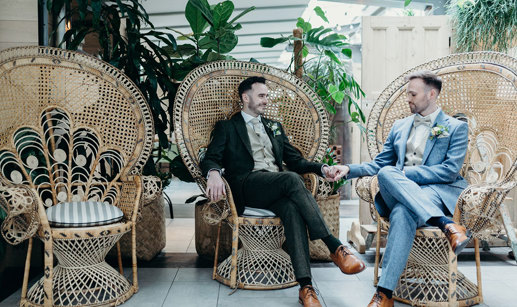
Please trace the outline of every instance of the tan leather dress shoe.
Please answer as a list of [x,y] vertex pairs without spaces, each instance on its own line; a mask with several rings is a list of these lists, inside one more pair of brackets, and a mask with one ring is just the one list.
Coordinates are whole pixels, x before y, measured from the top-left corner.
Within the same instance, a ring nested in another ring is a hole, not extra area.
[[319,301],[315,290],[311,285],[307,285],[305,286],[299,290],[299,303],[306,307],[322,307],[322,306]]
[[465,227],[454,223],[450,223],[444,226],[445,230],[444,232],[455,254],[458,255],[469,242],[471,236],[471,232],[467,231]]
[[393,307],[394,305],[394,300],[393,298],[389,299],[388,298],[385,293],[380,292],[376,292],[367,307]]
[[344,274],[356,274],[363,271],[366,267],[363,261],[361,260],[343,245],[340,245],[335,252],[336,253],[331,253],[330,256],[332,260],[340,269]]

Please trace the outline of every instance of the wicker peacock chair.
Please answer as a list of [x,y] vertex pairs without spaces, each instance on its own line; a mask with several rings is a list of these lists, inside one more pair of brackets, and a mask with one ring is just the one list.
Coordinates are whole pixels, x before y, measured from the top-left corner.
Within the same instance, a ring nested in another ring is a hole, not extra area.
[[[229,118],[241,109],[237,88],[241,81],[251,76],[261,76],[266,78],[270,97],[265,116],[271,119],[281,122],[291,143],[301,151],[305,158],[311,161],[321,159],[328,145],[328,119],[322,104],[317,96],[304,82],[292,75],[269,66],[257,63],[234,61],[218,61],[201,66],[194,70],[185,78],[178,91],[174,105],[174,129],[181,157],[201,189],[205,192],[206,180],[201,174],[199,163],[210,141],[211,131],[217,121]],[[217,224],[224,220],[233,228],[232,254],[218,266],[217,261],[217,252],[219,241],[219,234],[217,239],[213,278],[233,288],[262,289],[282,288],[292,286],[296,284],[290,258],[280,247],[284,240],[283,227],[278,217],[238,216],[229,186],[227,184],[227,198],[221,202],[204,205],[203,216],[208,223]],[[316,175],[312,174],[308,184],[314,195],[317,189]],[[238,249],[239,238],[242,242],[242,248]]]
[[[436,306],[467,306],[482,302],[479,239],[490,239],[493,235],[502,232],[504,225],[515,249],[517,243],[508,212],[503,201],[509,192],[517,183],[517,139],[514,134],[517,129],[517,59],[496,52],[477,52],[450,55],[416,67],[400,76],[383,91],[373,107],[368,120],[368,149],[372,159],[380,152],[394,121],[411,114],[406,101],[406,76],[417,70],[431,70],[443,79],[443,86],[438,102],[444,112],[469,122],[469,146],[462,173],[471,185],[459,196],[453,219],[474,232],[477,285],[473,283],[457,270],[456,258],[445,236],[437,227],[418,228],[406,267],[394,292],[396,299],[415,305]],[[378,221],[374,284],[377,285],[380,254],[380,235],[389,229],[389,220],[379,217],[373,204],[373,199],[378,190],[376,176],[358,178],[356,189],[361,198],[370,203],[373,218]]]
[[[135,225],[143,193],[142,168],[150,154],[154,134],[152,117],[148,106],[139,90],[121,71],[106,63],[81,53],[48,47],[22,47],[3,50],[0,54],[0,205],[8,214],[2,225],[2,234],[9,243],[16,244],[28,238],[29,246],[21,297],[20,306],[74,306],[81,305],[96,306],[118,305],[130,298],[138,289],[135,249]],[[105,262],[104,257],[123,234],[132,231],[132,282]],[[27,291],[32,243],[32,237],[35,233],[44,242],[44,276]],[[92,211],[104,209],[118,212],[121,220],[114,222]],[[56,211],[60,206],[63,217],[72,221],[53,219],[47,212]],[[86,216],[86,211],[96,218],[85,224],[71,215]],[[78,204],[84,205],[83,212],[71,211]],[[54,255],[58,264],[54,266]]]

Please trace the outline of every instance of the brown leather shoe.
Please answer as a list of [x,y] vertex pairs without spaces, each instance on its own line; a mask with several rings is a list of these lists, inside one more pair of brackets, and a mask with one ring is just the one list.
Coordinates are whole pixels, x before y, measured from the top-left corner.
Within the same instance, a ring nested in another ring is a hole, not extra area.
[[315,290],[311,285],[307,285],[302,288],[300,288],[299,293],[299,303],[307,307],[322,307],[317,297],[317,295]]
[[332,260],[340,269],[344,274],[356,274],[363,271],[366,267],[363,261],[361,260],[343,245],[340,245],[335,252],[336,253],[331,253],[330,256]]
[[444,232],[455,254],[458,255],[469,242],[471,236],[471,232],[469,231],[463,226],[453,223],[445,224],[445,228]]
[[393,307],[394,305],[394,300],[393,298],[389,299],[388,298],[385,293],[380,292],[376,292],[367,307]]

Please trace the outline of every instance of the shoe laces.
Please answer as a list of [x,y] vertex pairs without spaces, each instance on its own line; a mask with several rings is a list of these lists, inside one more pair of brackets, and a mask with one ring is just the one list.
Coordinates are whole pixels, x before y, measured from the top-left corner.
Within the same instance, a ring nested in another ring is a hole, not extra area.
[[342,246],[342,247],[338,249],[338,253],[339,251],[344,256],[346,257],[348,255],[352,255],[352,254],[346,247]]
[[446,236],[449,237],[453,234],[460,233],[460,231],[454,227],[444,227],[445,231],[444,231]]
[[317,299],[317,295],[319,295],[319,291],[315,288],[312,286],[308,286],[306,287],[307,289],[307,296],[311,296],[316,299]]
[[382,297],[377,291],[374,295],[373,300],[373,302],[377,303],[381,303],[382,299]]

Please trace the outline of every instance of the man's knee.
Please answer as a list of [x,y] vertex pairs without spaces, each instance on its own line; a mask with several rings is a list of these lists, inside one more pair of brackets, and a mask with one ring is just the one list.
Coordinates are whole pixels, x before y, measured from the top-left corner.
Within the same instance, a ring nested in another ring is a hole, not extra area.
[[383,184],[392,180],[394,174],[401,171],[396,167],[394,166],[383,166],[379,171],[377,175],[377,177],[379,184]]
[[288,171],[286,172],[282,172],[282,180],[286,187],[291,188],[297,188],[304,187],[304,183],[300,175],[294,172]]
[[408,208],[403,205],[399,203],[399,204],[395,205],[393,209],[392,209],[389,217],[390,223],[396,223],[400,221],[411,222],[416,224],[417,219],[414,215]]

